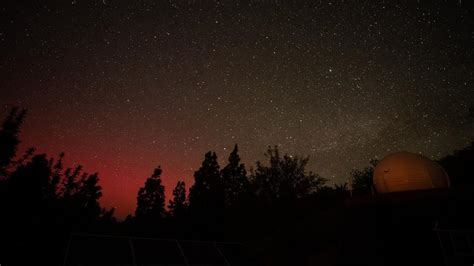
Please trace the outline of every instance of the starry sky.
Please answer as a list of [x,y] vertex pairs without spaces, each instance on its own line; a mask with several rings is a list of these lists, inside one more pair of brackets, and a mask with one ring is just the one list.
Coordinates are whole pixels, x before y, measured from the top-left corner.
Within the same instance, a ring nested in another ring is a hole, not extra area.
[[239,144],[240,154],[248,168],[263,158],[268,145],[278,145],[283,152],[311,156],[308,168],[338,183],[346,180],[351,169],[366,167],[371,158],[380,158],[392,152],[402,150],[420,153],[435,159],[464,146],[474,139],[473,107],[474,103],[474,7],[469,1],[421,0],[404,1],[334,0],[303,1],[147,0],[74,0],[70,1],[48,0],[17,1],[7,0],[0,5],[0,112],[3,117],[12,106],[26,107],[30,110],[21,135],[20,152],[31,146],[52,156],[65,151],[67,165],[82,164],[88,172],[99,172],[104,194],[102,202],[106,207],[116,206],[119,218],[134,211],[137,191],[157,165],[161,165],[168,196],[178,180],[185,180],[188,187],[192,184],[194,171],[200,166],[205,151],[216,150],[222,167],[234,144]]

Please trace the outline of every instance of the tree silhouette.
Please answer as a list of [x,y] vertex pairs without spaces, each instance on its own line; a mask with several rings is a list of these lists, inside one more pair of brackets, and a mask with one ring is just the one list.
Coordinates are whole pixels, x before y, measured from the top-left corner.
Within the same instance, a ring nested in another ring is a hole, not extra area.
[[41,155],[36,155],[29,161],[25,164],[20,166],[13,172],[8,180],[8,189],[10,202],[15,206],[15,212],[20,212],[26,215],[30,215],[41,211],[41,205],[49,194],[44,193],[51,190],[50,185],[51,169],[45,154],[39,154]]
[[98,173],[93,174],[89,175],[84,175],[81,181],[80,187],[77,193],[77,198],[81,209],[83,214],[86,214],[89,219],[97,219],[101,214],[102,210],[98,201],[102,195],[101,188],[98,184],[99,180]]
[[20,142],[18,138],[18,135],[20,131],[20,127],[23,122],[26,115],[26,109],[12,108],[9,114],[5,119],[2,124],[0,130],[0,178],[5,177],[7,173],[8,168],[11,164],[16,154],[17,147]]
[[205,158],[199,170],[194,173],[195,184],[190,189],[189,201],[190,207],[193,211],[201,211],[205,210],[209,211],[221,208],[224,204],[224,195],[223,184],[217,159],[217,156],[215,152],[209,152],[205,154]]
[[83,166],[79,165],[74,168],[74,170],[71,168],[66,169],[65,174],[64,172],[63,185],[61,191],[63,198],[67,200],[73,200],[80,186],[78,180],[82,170],[82,167]]
[[221,172],[225,195],[225,200],[227,205],[230,206],[234,205],[244,193],[248,190],[249,186],[249,182],[247,177],[247,173],[244,164],[239,163],[241,160],[238,154],[238,147],[236,144],[228,159],[228,164],[223,168]]
[[346,182],[345,183],[335,184],[334,188],[335,190],[340,192],[344,192],[348,190],[347,186],[348,186]]
[[301,198],[319,190],[328,180],[312,172],[307,173],[305,169],[310,157],[303,158],[298,156],[293,156],[285,154],[282,158],[276,145],[273,149],[269,147],[266,154],[269,158],[269,166],[265,166],[258,160],[252,179],[252,186],[257,196],[265,202],[270,203],[277,201]]
[[63,164],[64,153],[59,154],[59,158],[55,163],[53,158],[51,158],[49,163],[50,167],[51,176],[49,181],[49,185],[45,191],[44,192],[46,197],[51,199],[56,198],[59,196],[59,192],[60,188],[59,189],[61,178],[62,178]]
[[[102,195],[98,174],[90,175],[82,172],[82,167],[64,169],[63,163],[64,153],[60,154],[58,159],[48,158],[46,154],[36,154],[33,148],[28,149],[20,158],[15,158],[17,147],[19,143],[18,134],[26,113],[24,110],[13,109],[0,127],[0,231],[4,244],[0,244],[1,259],[14,259],[16,263],[28,265],[32,263],[23,263],[21,255],[27,252],[35,258],[49,258],[46,264],[51,264],[61,251],[61,244],[65,237],[72,231],[79,230],[83,231],[94,230],[104,221],[108,222],[113,221],[113,209],[107,210],[100,207],[99,200]],[[50,240],[47,245],[42,245],[46,239]]]
[[187,209],[188,205],[186,197],[186,193],[185,182],[183,181],[178,181],[176,186],[173,190],[173,199],[169,201],[169,203],[168,208],[172,216],[176,218],[179,218],[183,217]]
[[350,194],[348,187],[348,183],[347,182],[343,182],[345,183],[335,184],[334,188],[334,192],[336,196],[338,196],[342,198],[344,198]]
[[[114,209],[102,209],[99,202],[102,192],[98,174],[86,174],[80,165],[73,168],[65,168],[63,152],[57,159],[49,158],[44,154],[36,154],[33,148],[17,159],[14,155],[19,142],[16,138],[9,150],[9,156],[3,165],[4,177],[0,179],[0,207],[1,211],[0,228],[4,244],[0,244],[0,251],[10,251],[21,246],[11,257],[16,259],[26,252],[40,258],[49,251],[51,259],[57,256],[65,237],[71,232],[81,232],[108,230],[119,233],[143,230],[139,233],[162,237],[189,238],[188,232],[192,232],[191,238],[206,239],[240,239],[267,236],[272,239],[280,238],[284,242],[293,237],[296,227],[303,235],[311,231],[303,226],[308,223],[295,223],[295,217],[309,217],[315,211],[317,217],[328,217],[329,223],[334,223],[339,215],[324,216],[326,209],[341,208],[348,196],[347,183],[337,184],[333,187],[325,186],[326,179],[305,169],[310,158],[288,155],[281,155],[277,147],[267,149],[268,165],[258,161],[256,169],[249,178],[238,152],[237,144],[229,155],[227,165],[221,170],[214,152],[207,152],[201,166],[194,174],[195,183],[191,188],[187,202],[185,182],[179,181],[173,191],[173,196],[168,205],[170,216],[165,216],[165,190],[161,179],[162,169],[158,167],[139,190],[137,197],[136,220],[130,216],[120,225],[114,223]],[[474,142],[470,146],[440,160],[455,185],[474,183]],[[370,167],[350,172],[354,190],[366,193],[371,190],[373,170],[378,161],[372,160]],[[311,221],[311,227],[326,230],[325,224]],[[42,246],[45,238],[51,238],[51,244]],[[19,128],[7,132],[17,132],[10,136],[18,136]],[[14,118],[8,118],[10,125],[1,129],[10,127]],[[160,226],[158,230],[154,227],[156,220]],[[17,118],[18,128],[23,118]],[[10,116],[23,116],[13,112]],[[247,201],[242,199],[251,199],[255,201]],[[141,228],[134,227],[146,225]]]
[[456,151],[452,154],[444,157],[439,160],[440,163],[443,167],[447,173],[450,179],[452,185],[456,186],[462,184],[474,184],[474,142],[471,142],[471,144],[461,149]]
[[29,148],[23,155],[20,159],[13,163],[17,168],[18,166],[22,165],[33,157],[36,150],[34,149],[36,148]]
[[144,187],[140,188],[138,193],[137,200],[137,207],[135,213],[136,218],[142,220],[146,219],[151,220],[157,220],[163,218],[165,211],[165,191],[162,182],[161,178],[162,170],[159,165],[154,171],[151,177],[146,180]]
[[379,161],[375,159],[371,159],[373,160],[370,160],[370,166],[365,168],[361,170],[352,170],[350,174],[350,177],[352,181],[352,190],[356,192],[363,193],[371,193],[372,191],[373,179],[373,172],[375,168]]

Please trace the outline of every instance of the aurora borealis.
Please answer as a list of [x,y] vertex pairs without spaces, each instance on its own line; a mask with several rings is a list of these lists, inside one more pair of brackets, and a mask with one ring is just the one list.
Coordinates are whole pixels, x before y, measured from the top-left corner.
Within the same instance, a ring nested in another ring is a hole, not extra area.
[[436,159],[474,140],[474,126],[472,112],[474,105],[474,16],[472,3],[453,1],[159,1],[146,0],[128,1],[96,0],[56,1],[36,0],[32,1],[8,1],[0,6],[0,104],[3,115],[14,105],[28,108],[29,113],[21,134],[21,152],[31,145],[53,157],[64,150],[68,165],[82,164],[87,172],[100,172],[105,206],[116,206],[120,218],[133,211],[137,191],[156,165],[162,165],[165,186],[168,194],[178,180],[185,180],[189,187],[205,153],[210,150],[216,151],[222,167],[234,144],[239,144],[240,153],[248,169],[258,160],[264,159],[263,153],[269,145],[278,145],[283,152],[310,156],[309,169],[338,182],[345,181],[351,169],[365,167],[370,159],[401,150],[420,153]]

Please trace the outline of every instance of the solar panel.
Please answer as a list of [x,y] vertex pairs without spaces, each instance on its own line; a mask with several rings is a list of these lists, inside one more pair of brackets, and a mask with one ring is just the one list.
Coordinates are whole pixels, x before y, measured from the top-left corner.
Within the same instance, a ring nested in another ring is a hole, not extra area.
[[217,243],[216,246],[222,253],[225,257],[230,265],[235,266],[239,266],[243,265],[248,266],[253,266],[260,265],[258,257],[248,248],[245,246],[240,244],[226,243]]
[[440,246],[443,254],[444,260],[445,265],[474,265],[474,231],[452,230],[439,229],[436,225],[435,231],[437,234]]
[[133,265],[133,259],[128,239],[124,238],[113,238],[94,236],[76,236],[71,240],[66,260],[66,265],[72,266],[99,265],[116,265],[123,264]]
[[228,265],[225,259],[221,253],[217,250],[215,245],[211,242],[204,242],[184,241],[180,241],[180,244],[187,259],[188,259],[189,265],[200,265],[215,266]]
[[247,248],[238,243],[224,243],[204,241],[188,241],[168,239],[159,239],[119,236],[91,235],[72,235],[68,245],[64,265],[73,266],[114,265],[155,266],[176,266],[180,265],[191,266],[196,265],[205,266],[251,266],[260,265],[257,260]]
[[184,257],[179,248],[177,241],[169,240],[138,239],[133,239],[132,241],[135,254],[136,265],[149,265],[147,266],[156,265],[186,265]]

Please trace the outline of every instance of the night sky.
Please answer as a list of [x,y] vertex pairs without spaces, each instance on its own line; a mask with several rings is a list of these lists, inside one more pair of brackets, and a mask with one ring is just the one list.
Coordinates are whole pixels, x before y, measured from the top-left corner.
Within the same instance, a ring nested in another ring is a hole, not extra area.
[[234,144],[239,144],[240,153],[248,168],[264,158],[263,154],[269,145],[279,145],[282,152],[311,156],[308,168],[338,183],[346,179],[351,169],[365,167],[371,158],[380,158],[392,152],[402,150],[420,153],[435,159],[464,146],[474,139],[474,122],[468,110],[474,106],[474,16],[472,3],[468,1],[421,0],[405,1],[230,1],[84,0],[62,1],[44,0],[18,1],[0,3],[0,113],[3,117],[12,106],[26,107],[30,111],[22,129],[20,153],[31,145],[53,157],[64,150],[68,165],[82,164],[88,172],[99,172],[104,194],[102,202],[107,207],[116,206],[119,218],[134,211],[137,191],[156,166],[161,165],[168,196],[178,180],[185,180],[189,189],[193,181],[193,173],[201,164],[205,151],[216,150],[222,167]]

